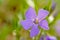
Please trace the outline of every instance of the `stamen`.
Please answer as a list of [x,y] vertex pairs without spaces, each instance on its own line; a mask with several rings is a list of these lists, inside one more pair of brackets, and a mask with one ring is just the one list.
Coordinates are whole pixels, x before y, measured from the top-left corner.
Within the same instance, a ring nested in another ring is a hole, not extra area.
[[34,21],[35,24],[38,24],[38,19],[37,17]]

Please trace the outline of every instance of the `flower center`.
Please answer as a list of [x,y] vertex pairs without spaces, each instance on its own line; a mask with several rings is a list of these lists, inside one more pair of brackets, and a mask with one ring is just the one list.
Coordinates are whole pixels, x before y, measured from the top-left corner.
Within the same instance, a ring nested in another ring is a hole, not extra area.
[[37,17],[34,21],[35,24],[38,24],[39,22]]

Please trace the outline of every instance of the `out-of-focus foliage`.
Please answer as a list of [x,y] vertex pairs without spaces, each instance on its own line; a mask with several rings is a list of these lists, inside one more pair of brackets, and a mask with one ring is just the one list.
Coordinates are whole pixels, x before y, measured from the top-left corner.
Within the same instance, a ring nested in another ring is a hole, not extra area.
[[[58,36],[55,30],[57,29],[55,29],[56,21],[60,20],[60,0],[30,0],[34,3],[35,8],[34,6],[34,8],[37,14],[38,12],[38,10],[42,8],[49,11],[49,14],[46,18],[47,22],[48,20],[49,27],[50,29],[46,31],[47,30],[39,29],[42,31],[38,34],[39,35],[33,38],[30,37],[30,30],[26,31],[28,30],[23,29],[22,25],[20,24],[20,20],[21,22],[24,18],[25,20],[25,14],[28,8],[31,7],[33,7],[28,4],[30,2],[26,2],[29,0],[0,0],[0,40],[39,40],[41,35],[44,35],[42,34],[47,35],[48,34],[56,37],[58,39],[56,40],[60,40],[60,36]],[[56,4],[56,6],[54,10],[52,10],[52,1],[54,1]],[[52,16],[52,17],[51,18],[51,16]],[[51,22],[51,20],[52,20],[52,21]]]

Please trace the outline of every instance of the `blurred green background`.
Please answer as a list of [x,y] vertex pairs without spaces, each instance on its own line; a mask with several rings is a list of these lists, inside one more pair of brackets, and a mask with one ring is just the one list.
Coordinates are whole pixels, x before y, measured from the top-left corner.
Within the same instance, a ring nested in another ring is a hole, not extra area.
[[[48,34],[52,36],[54,36],[58,39],[56,40],[60,40],[60,31],[58,32],[57,33],[57,28],[60,28],[60,22],[59,24],[60,20],[60,0],[0,0],[0,40],[39,40],[41,35],[44,33],[45,35]],[[28,30],[24,30],[24,29],[20,23],[20,21],[25,19],[25,14],[27,10],[30,6],[31,7],[35,9],[37,14],[38,10],[42,8],[49,11],[49,14],[47,18],[45,19],[48,20],[49,28],[51,28],[47,31],[45,30],[41,30],[43,31],[37,36],[33,38],[30,37],[30,32]],[[53,9],[52,8],[52,4],[55,3],[55,5]]]

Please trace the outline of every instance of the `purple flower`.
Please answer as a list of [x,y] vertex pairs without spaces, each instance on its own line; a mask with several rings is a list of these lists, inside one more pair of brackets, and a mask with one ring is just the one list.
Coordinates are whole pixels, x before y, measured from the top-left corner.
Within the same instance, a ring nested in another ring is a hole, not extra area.
[[53,11],[55,9],[56,5],[55,1],[53,0],[52,1],[52,5],[51,6]]
[[36,15],[36,13],[34,9],[30,7],[27,11],[25,17],[26,15],[26,19],[27,20],[21,21],[21,23],[25,30],[31,29],[30,33],[30,37],[34,37],[35,36],[39,33],[39,29],[38,26],[39,26],[44,29],[47,30],[49,29],[48,24],[48,23],[45,19],[46,17],[49,13],[47,10],[41,9],[38,11],[38,15]]
[[47,35],[48,36],[42,36],[41,35],[40,40],[57,40],[55,36],[51,36]]
[[52,36],[46,36],[46,40],[57,40],[56,37]]
[[57,20],[54,26],[55,31],[58,37],[59,35],[60,37],[60,20]]

